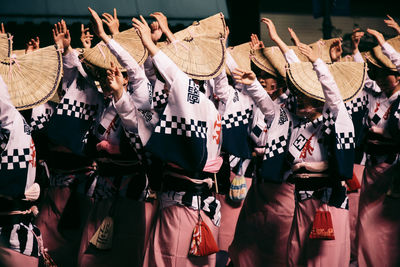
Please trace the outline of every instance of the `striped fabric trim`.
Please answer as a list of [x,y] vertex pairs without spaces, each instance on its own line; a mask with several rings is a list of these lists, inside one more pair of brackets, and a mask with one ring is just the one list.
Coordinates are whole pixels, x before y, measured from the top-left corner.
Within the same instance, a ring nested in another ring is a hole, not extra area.
[[31,223],[27,225],[21,222],[22,223],[0,227],[0,238],[5,245],[9,248],[13,250],[28,256],[39,257],[41,256],[39,248],[38,237],[40,240],[41,236],[40,230],[36,226]]

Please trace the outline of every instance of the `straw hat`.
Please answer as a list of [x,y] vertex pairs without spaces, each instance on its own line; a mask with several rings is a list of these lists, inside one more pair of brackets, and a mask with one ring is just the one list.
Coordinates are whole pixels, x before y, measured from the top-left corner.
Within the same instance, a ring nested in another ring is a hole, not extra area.
[[[365,63],[351,62],[337,62],[332,64],[328,64],[328,68],[331,73],[332,74],[344,101],[348,101],[355,97],[363,87],[367,69]],[[312,62],[301,62],[297,63],[293,63],[288,66],[287,73],[288,80],[301,92],[310,97],[324,102],[325,100],[321,84],[318,79],[316,72],[313,69]]]
[[[265,48],[263,52],[266,58],[277,71],[280,76],[284,78],[286,77],[286,71],[285,67],[287,63],[285,58],[277,45],[272,47]],[[327,63],[331,63],[330,53],[329,51],[331,46],[337,38],[332,38],[334,39],[322,40],[322,39],[309,45],[313,50],[318,52],[320,57],[323,61]],[[305,62],[309,62],[308,58],[302,54],[297,46],[289,46],[289,49],[292,49],[299,59],[300,61]]]
[[277,71],[268,60],[265,55],[264,52],[268,49],[265,48],[261,49],[251,50],[251,56],[250,54],[251,60],[256,66],[262,70],[263,70],[269,74],[270,74],[275,77],[278,77],[278,75]]
[[[391,70],[392,71],[397,71],[396,67],[390,60],[390,59],[383,54],[382,49],[380,45],[379,45],[375,47],[366,55],[367,60],[368,60],[374,65],[380,68],[386,68]],[[388,43],[398,52],[400,52],[400,36],[398,36],[387,40],[387,44]]]
[[0,34],[0,60],[10,57],[12,49],[12,38],[10,34],[6,33],[7,34]]
[[[134,28],[129,29],[114,35],[113,39],[121,45],[136,61],[140,66],[146,60],[147,56],[147,50],[143,45],[139,36]],[[99,42],[95,47],[87,49],[82,49],[82,53],[80,57],[84,59],[87,62],[94,66],[110,70],[111,66],[110,62],[112,62],[121,69],[123,69],[119,63],[116,57],[113,55],[104,42]]]
[[222,12],[194,23],[187,28],[174,34],[177,40],[160,49],[184,72],[193,79],[202,80],[207,80],[218,76],[224,67],[225,57],[225,21]]
[[17,109],[22,110],[32,108],[46,102],[52,98],[56,92],[62,76],[62,56],[55,46],[48,46],[50,47],[41,48],[35,51],[19,57],[13,55],[9,58],[0,61],[0,74],[8,87],[8,91],[12,102]]
[[[237,46],[229,47],[229,52],[237,64],[240,69],[248,71],[251,71],[251,67],[250,52],[251,51],[250,42],[248,42]],[[226,71],[228,75],[231,75],[229,68],[226,65]]]

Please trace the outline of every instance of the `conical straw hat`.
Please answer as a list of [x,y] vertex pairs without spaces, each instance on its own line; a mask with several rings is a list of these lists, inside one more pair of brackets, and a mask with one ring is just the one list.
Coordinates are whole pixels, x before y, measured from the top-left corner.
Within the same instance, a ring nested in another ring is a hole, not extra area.
[[[129,29],[114,35],[113,39],[121,45],[136,61],[140,65],[146,60],[147,56],[147,50],[143,45],[139,36],[134,28]],[[112,62],[121,69],[123,68],[119,63],[116,57],[113,55],[104,42],[99,42],[95,47],[88,49],[83,49],[81,56],[84,60],[88,62],[92,65],[106,69],[112,68],[110,62]]]
[[[385,68],[389,69],[393,71],[397,71],[396,67],[390,60],[390,59],[383,54],[382,49],[380,45],[379,45],[375,47],[374,47],[367,58],[371,63],[380,68]],[[397,36],[397,37],[390,39],[387,40],[387,44],[388,43],[398,52],[400,52],[400,36]]]
[[[284,56],[276,45],[272,47],[265,48],[263,52],[265,56],[271,64],[278,72],[281,77],[286,77],[286,71],[285,67],[287,63]],[[337,38],[326,40],[320,40],[309,45],[312,49],[318,52],[319,56],[317,56],[327,63],[331,63],[331,60],[329,51],[332,44]],[[289,48],[293,50],[301,62],[309,62],[308,58],[301,53],[297,46],[289,46]]]
[[[363,87],[366,74],[366,63],[350,62],[337,62],[332,64],[328,64],[328,68],[331,73],[332,74],[344,101],[348,101],[355,97]],[[323,93],[321,84],[318,79],[316,72],[313,70],[313,66],[311,62],[300,62],[288,65],[287,72],[287,76],[291,83],[302,93],[310,97],[324,102],[325,98]]]
[[[230,49],[229,52],[237,64],[240,69],[247,71],[251,71],[251,67],[250,52],[251,51],[250,42],[249,42],[236,46],[234,46],[227,49]],[[226,65],[226,71],[228,75],[231,75],[229,68]]]
[[187,28],[174,34],[177,40],[160,49],[184,72],[193,79],[202,80],[207,80],[218,76],[224,67],[225,59],[225,22],[222,12],[194,23]]
[[6,33],[7,34],[0,34],[0,60],[2,60],[11,56],[12,48],[12,38],[10,34]]
[[275,77],[278,77],[278,75],[277,71],[268,60],[264,54],[265,48],[261,49],[251,50],[251,61],[259,68],[270,74]]
[[17,109],[22,110],[32,108],[46,102],[52,98],[56,92],[62,76],[62,56],[55,46],[49,46],[16,58],[13,57],[0,61],[0,74],[7,85],[10,97],[12,102]]

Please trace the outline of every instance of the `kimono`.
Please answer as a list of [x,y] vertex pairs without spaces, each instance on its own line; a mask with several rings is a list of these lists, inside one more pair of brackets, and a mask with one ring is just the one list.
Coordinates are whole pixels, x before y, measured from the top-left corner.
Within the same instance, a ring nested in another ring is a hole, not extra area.
[[43,245],[40,231],[33,222],[34,215],[38,214],[37,207],[32,203],[39,198],[40,190],[40,186],[35,182],[36,160],[36,154],[35,145],[31,136],[31,129],[25,120],[12,104],[7,89],[8,88],[0,76],[0,177],[0,200],[1,204],[0,217],[0,261],[5,264],[10,265],[26,260],[26,266],[38,266],[38,258],[43,255]]
[[[397,252],[400,245],[397,237],[400,233],[398,214],[399,201],[397,197],[390,195],[389,190],[396,183],[399,171],[398,169],[399,149],[398,137],[399,127],[398,104],[400,101],[400,96],[399,92],[395,92],[389,98],[382,92],[373,92],[370,97],[368,107],[369,111],[366,124],[370,130],[367,135],[366,140],[366,160],[360,195],[357,230],[358,244],[358,264],[361,266],[373,266],[377,265],[388,266],[395,266],[399,264],[400,260],[399,256]],[[387,42],[382,47],[383,52],[396,66],[400,73],[400,54],[393,49]]]
[[221,123],[221,117],[213,102],[202,92],[200,87],[174,64],[163,52],[159,51],[152,59],[155,65],[169,88],[168,101],[161,113],[155,127],[139,127],[139,134],[146,149],[165,163],[165,167],[162,190],[158,195],[160,206],[160,211],[145,254],[144,266],[215,266],[215,254],[201,257],[188,257],[189,247],[191,240],[193,229],[198,221],[199,214],[210,229],[215,239],[218,235],[218,227],[220,223],[220,204],[211,193],[211,188],[214,180],[213,174],[217,173],[223,161],[219,156],[222,142]]

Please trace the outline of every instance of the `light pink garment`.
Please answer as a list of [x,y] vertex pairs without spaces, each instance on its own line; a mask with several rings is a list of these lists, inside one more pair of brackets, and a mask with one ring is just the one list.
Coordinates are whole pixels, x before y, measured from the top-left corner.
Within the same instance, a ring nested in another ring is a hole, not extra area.
[[109,211],[112,204],[112,199],[107,199],[96,202],[91,210],[82,236],[81,245],[79,253],[78,266],[87,267],[94,266],[98,267],[105,266],[142,266],[145,234],[145,227],[144,202],[123,198],[119,198],[115,203],[115,212],[113,216],[114,226],[112,248],[111,250],[99,250],[88,243],[106,216],[109,215]]
[[[53,201],[60,214],[62,214],[70,196],[70,188],[66,187],[48,188],[48,194],[51,200],[45,198],[35,223],[40,230],[43,238],[44,247],[48,249],[48,252],[56,264],[63,266],[72,266],[76,265],[82,231],[79,229],[66,230],[63,236],[58,229],[58,225],[60,220],[60,216],[54,212],[50,205],[50,201]],[[86,220],[88,200],[83,196],[79,200],[80,206],[78,211],[77,209],[77,214],[81,213],[80,217],[82,221]]]
[[310,239],[309,236],[316,211],[321,208],[322,202],[315,199],[309,199],[301,202],[297,202],[294,219],[288,243],[288,266],[327,267],[325,266],[340,267],[344,267],[349,265],[350,259],[350,237],[349,214],[348,210],[332,207],[328,207],[331,214],[334,231],[335,240],[330,240]]
[[[186,266],[184,267],[197,266],[207,266],[214,267],[216,263],[216,254],[213,254],[207,257],[202,257],[188,256],[189,248],[192,236],[193,229],[198,221],[198,211],[182,206],[173,205],[161,210],[158,215],[155,229],[151,236],[149,244],[146,250],[145,258],[143,266],[148,267],[154,267],[152,266],[163,267],[169,266],[177,267]],[[201,211],[203,221],[207,224],[211,231],[216,242],[218,242],[218,227],[213,224],[210,218]]]
[[245,200],[243,207],[239,216],[234,239],[229,249],[229,254],[233,262],[235,267],[260,266],[285,266],[287,259],[287,255],[286,251],[288,238],[293,218],[295,204],[294,195],[294,185],[286,183],[281,184],[265,183],[259,184],[256,183],[252,185]]
[[[217,198],[221,204],[221,219],[219,231],[218,244],[220,250],[227,251],[229,247],[233,240],[238,219],[241,210],[244,202],[244,200],[240,202],[232,202],[229,198],[229,196],[217,194]],[[247,190],[249,190],[251,186],[252,182],[252,178],[246,178]],[[235,177],[235,174],[231,172],[230,181]]]
[[0,246],[0,266],[15,267],[37,267],[39,263],[39,259],[35,257],[29,256],[22,254],[10,249]]
[[364,174],[360,196],[359,208],[358,235],[358,263],[360,267],[369,266],[400,266],[400,199],[395,199],[385,196],[394,174],[399,175],[400,170],[400,166],[391,166],[385,162],[376,166],[366,166]]
[[[360,193],[360,188],[356,191],[352,192],[348,192],[349,208],[350,231],[351,249],[351,261],[356,261],[357,259],[357,248],[356,235],[357,231],[356,229],[358,218],[358,209]],[[357,178],[360,184],[362,183],[362,179],[365,166],[357,164],[354,164],[354,166],[353,171]]]

